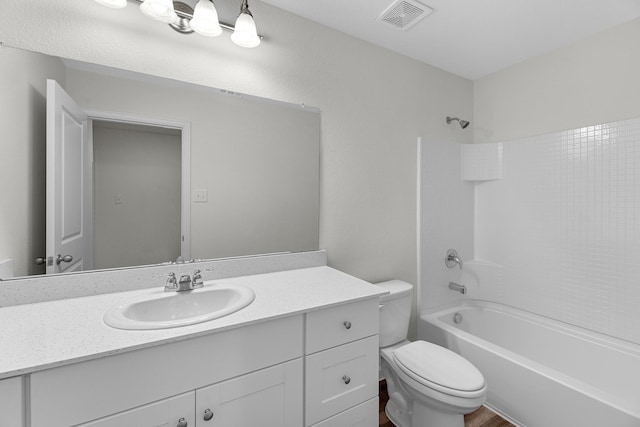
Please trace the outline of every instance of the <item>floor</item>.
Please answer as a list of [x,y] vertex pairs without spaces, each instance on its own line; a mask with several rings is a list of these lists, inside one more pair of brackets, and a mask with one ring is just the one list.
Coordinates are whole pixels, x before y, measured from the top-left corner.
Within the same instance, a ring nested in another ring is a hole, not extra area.
[[[513,424],[505,420],[495,413],[484,407],[481,407],[473,413],[465,415],[465,427],[515,427]],[[379,395],[380,399],[379,412],[379,427],[395,427],[394,424],[389,421],[384,411],[384,408],[388,399],[388,396],[386,387],[386,383],[383,379],[380,383],[380,390]]]

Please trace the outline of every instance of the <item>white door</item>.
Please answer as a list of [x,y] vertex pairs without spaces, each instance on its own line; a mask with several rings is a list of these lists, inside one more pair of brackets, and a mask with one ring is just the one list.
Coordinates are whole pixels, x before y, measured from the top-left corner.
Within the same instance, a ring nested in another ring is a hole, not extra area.
[[47,274],[86,270],[92,268],[92,236],[91,229],[92,207],[92,151],[90,128],[86,114],[55,80],[47,80],[47,189],[46,228]]

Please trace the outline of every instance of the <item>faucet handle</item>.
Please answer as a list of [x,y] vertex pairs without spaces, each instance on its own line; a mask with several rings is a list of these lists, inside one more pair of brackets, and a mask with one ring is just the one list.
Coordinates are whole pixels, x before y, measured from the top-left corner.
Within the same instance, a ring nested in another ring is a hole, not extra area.
[[200,269],[197,269],[193,272],[192,277],[192,284],[193,288],[199,288],[204,286],[202,275]]
[[445,263],[448,268],[453,268],[457,265],[462,271],[463,265],[463,263],[455,249],[450,249],[447,251],[447,255],[445,259]]
[[178,288],[175,274],[176,273],[170,272],[167,277],[164,288],[165,292],[172,291],[176,291]]

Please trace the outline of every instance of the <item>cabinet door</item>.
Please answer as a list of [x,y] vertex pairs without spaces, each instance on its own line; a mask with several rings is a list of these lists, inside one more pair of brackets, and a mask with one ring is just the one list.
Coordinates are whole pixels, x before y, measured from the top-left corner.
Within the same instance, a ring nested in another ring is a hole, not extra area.
[[5,426],[20,427],[24,425],[23,413],[24,411],[22,387],[22,377],[15,377],[0,381],[0,426]]
[[79,427],[122,427],[126,426],[145,427],[186,427],[195,426],[193,409],[194,407],[194,392],[190,392],[127,411],[111,416],[80,425]]
[[196,390],[196,427],[248,427],[265,426],[300,427],[303,423],[302,406],[303,408],[302,359],[297,359],[292,361],[264,369],[207,387]]

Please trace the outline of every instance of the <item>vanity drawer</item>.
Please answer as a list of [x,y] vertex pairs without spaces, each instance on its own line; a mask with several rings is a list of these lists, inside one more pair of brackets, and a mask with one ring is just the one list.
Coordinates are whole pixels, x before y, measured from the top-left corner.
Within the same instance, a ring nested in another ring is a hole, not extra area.
[[330,308],[311,312],[306,315],[306,355],[370,336],[378,334],[379,324],[379,298],[371,298],[358,302],[345,304]]
[[313,426],[314,427],[377,427],[379,424],[379,398],[373,398],[361,404],[329,418]]
[[311,355],[306,357],[306,400],[305,404],[306,414],[306,425],[311,425],[370,399],[375,398],[378,394],[378,335],[370,337]]

